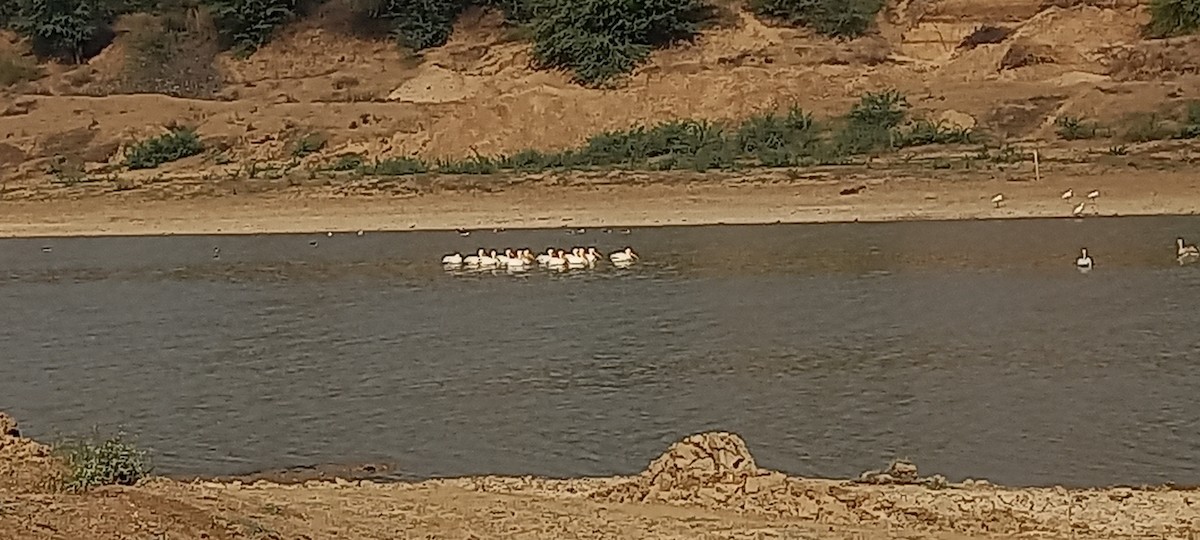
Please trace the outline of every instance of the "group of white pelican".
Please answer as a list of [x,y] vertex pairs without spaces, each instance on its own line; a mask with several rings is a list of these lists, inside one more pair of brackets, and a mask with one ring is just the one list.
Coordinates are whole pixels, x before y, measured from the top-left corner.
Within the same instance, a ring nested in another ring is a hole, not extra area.
[[[1186,244],[1183,238],[1181,237],[1176,239],[1176,260],[1180,265],[1184,265],[1200,261],[1200,250],[1194,244]],[[1080,256],[1076,261],[1076,266],[1081,269],[1091,269],[1094,264],[1093,258],[1089,255],[1086,248],[1082,248]]]
[[[479,248],[475,254],[465,256],[459,253],[446,254],[441,260],[443,266],[449,269],[461,268],[522,270],[537,266],[559,270],[593,268],[604,256],[594,247],[576,247],[569,250],[549,248],[543,253],[535,255],[533,251],[527,248],[517,249],[508,248],[501,252]],[[631,247],[608,254],[608,260],[617,267],[627,267],[640,258]]]

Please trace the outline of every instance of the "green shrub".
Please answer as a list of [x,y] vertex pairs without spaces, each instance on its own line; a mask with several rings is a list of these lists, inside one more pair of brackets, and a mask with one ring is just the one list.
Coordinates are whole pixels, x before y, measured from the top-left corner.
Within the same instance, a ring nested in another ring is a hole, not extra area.
[[298,4],[297,0],[204,0],[209,6],[223,46],[244,54],[248,54],[267,44],[277,29],[297,15]]
[[416,158],[404,157],[396,157],[382,160],[378,160],[371,164],[362,168],[364,174],[375,176],[400,176],[418,174],[428,172],[429,168],[424,162]]
[[557,155],[549,155],[536,150],[526,149],[510,156],[502,156],[498,161],[498,166],[503,169],[509,169],[529,172],[542,170],[556,166],[561,166],[561,158],[556,159]]
[[35,80],[41,77],[43,73],[41,69],[32,61],[22,57],[13,55],[4,55],[0,57],[0,87],[7,87],[21,82],[25,82]]
[[438,173],[445,174],[481,175],[492,174],[499,172],[500,168],[496,160],[485,156],[475,156],[471,158],[462,160],[439,160],[436,165]]
[[869,92],[863,95],[847,114],[842,127],[834,136],[835,147],[839,153],[853,155],[873,152],[885,149],[894,149],[904,139],[898,130],[906,118],[909,105],[905,96],[894,89],[878,92]]
[[41,56],[57,58],[78,63],[85,59],[90,49],[96,49],[96,41],[101,40],[112,33],[108,26],[115,14],[105,0],[3,0],[7,2],[15,2],[15,7],[11,25],[16,31],[30,39],[35,52]]
[[1068,115],[1064,115],[1057,118],[1055,122],[1056,132],[1063,140],[1072,140],[1091,139],[1095,137],[1097,133],[1097,126],[1093,123],[1087,122],[1077,117]]
[[933,122],[926,119],[920,119],[901,129],[895,140],[897,147],[910,147],[941,144],[967,144],[975,142],[976,134],[972,129],[958,126],[949,125],[944,122]]
[[1143,30],[1148,37],[1161,38],[1177,36],[1195,33],[1200,27],[1200,0],[1151,0],[1150,7],[1151,20]]
[[64,461],[67,467],[64,486],[71,491],[83,491],[91,488],[108,485],[133,485],[150,474],[152,468],[146,453],[123,439],[120,435],[102,440],[95,438],[67,441],[56,446],[55,451]]
[[302,158],[322,150],[327,145],[327,135],[317,132],[312,132],[304,135],[293,143],[292,156],[298,158]]
[[468,0],[382,0],[370,13],[370,17],[390,21],[392,35],[402,45],[416,51],[445,44],[451,35],[454,21],[468,5]]
[[760,16],[777,20],[791,25],[808,27],[824,35],[836,37],[855,37],[864,34],[871,26],[884,4],[883,0],[750,0],[749,6],[752,12]]
[[1200,101],[1192,101],[1187,104],[1186,113],[1184,123],[1177,138],[1188,139],[1200,138]]
[[1132,115],[1127,119],[1127,123],[1121,137],[1124,142],[1147,142],[1172,138],[1173,132],[1156,113],[1141,113]]
[[138,142],[127,149],[125,153],[125,165],[131,169],[145,169],[154,168],[165,163],[196,155],[203,151],[203,145],[195,131],[189,128],[173,128],[168,133]]
[[355,153],[339,155],[330,168],[335,171],[349,171],[361,169],[365,165],[365,160],[363,156]]
[[819,150],[820,138],[819,127],[811,115],[798,108],[793,108],[785,115],[770,113],[754,115],[744,120],[739,126],[736,134],[737,146],[742,153],[755,156],[761,165],[770,167],[795,165],[805,158],[811,157]]
[[535,15],[533,23],[534,57],[541,67],[571,70],[575,81],[590,86],[601,85],[630,72],[647,57],[652,49],[695,37],[701,23],[712,16],[712,8],[703,0],[532,0]]

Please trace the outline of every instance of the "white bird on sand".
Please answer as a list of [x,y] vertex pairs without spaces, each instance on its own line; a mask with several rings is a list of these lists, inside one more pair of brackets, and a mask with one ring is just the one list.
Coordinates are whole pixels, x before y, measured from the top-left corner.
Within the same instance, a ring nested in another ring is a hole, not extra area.
[[1093,267],[1093,259],[1088,254],[1086,248],[1081,248],[1081,255],[1076,261],[1076,266],[1079,268],[1084,268],[1089,269]]
[[999,208],[1005,199],[1003,194],[996,194],[990,201],[996,206],[994,207]]
[[1101,193],[1097,190],[1092,190],[1086,195],[1087,199],[1088,199],[1094,202],[1099,196],[1100,194]]
[[1073,208],[1072,213],[1073,216],[1078,216],[1082,215],[1086,204],[1082,202]]
[[1177,238],[1177,257],[1180,263],[1193,262],[1198,259],[1200,259],[1200,250],[1194,245],[1185,244],[1184,239],[1182,238]]
[[609,257],[610,261],[616,264],[625,263],[630,263],[639,258],[639,257],[630,247],[626,247],[624,250],[612,253]]
[[1064,200],[1068,200],[1068,201],[1073,198],[1073,189],[1067,189],[1060,197]]
[[455,266],[463,264],[464,259],[462,255],[458,253],[452,253],[454,254],[445,255],[441,260],[443,265],[448,265]]

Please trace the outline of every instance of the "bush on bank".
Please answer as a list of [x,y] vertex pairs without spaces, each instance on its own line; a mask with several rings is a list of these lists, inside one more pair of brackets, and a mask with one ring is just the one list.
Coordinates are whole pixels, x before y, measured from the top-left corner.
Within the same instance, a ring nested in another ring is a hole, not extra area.
[[108,485],[133,485],[150,474],[152,468],[146,452],[139,449],[121,436],[117,435],[106,439],[95,437],[66,441],[55,446],[55,453],[62,459],[66,466],[66,473],[63,479],[64,487],[71,491],[83,491],[96,487]]

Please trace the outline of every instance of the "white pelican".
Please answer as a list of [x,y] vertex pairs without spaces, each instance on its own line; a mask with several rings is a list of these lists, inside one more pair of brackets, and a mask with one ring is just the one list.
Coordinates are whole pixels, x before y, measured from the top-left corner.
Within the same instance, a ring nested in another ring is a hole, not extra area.
[[582,267],[587,266],[588,260],[584,257],[582,248],[573,248],[571,252],[564,255],[564,258],[569,267]]
[[462,264],[464,260],[463,256],[458,253],[454,253],[445,256],[441,259],[443,265],[448,265],[457,266]]
[[1093,260],[1088,254],[1086,248],[1081,248],[1081,255],[1076,261],[1076,266],[1079,268],[1084,268],[1088,269],[1092,268],[1093,264]]
[[547,248],[546,252],[538,255],[534,260],[539,264],[547,264],[555,256],[555,252],[554,248]]
[[562,250],[556,250],[553,255],[548,258],[545,264],[549,267],[554,268],[560,268],[565,267],[567,263]]
[[503,265],[507,265],[513,260],[517,259],[516,253],[510,248],[504,249],[504,253],[496,256],[498,264]]
[[1081,202],[1073,208],[1072,213],[1073,216],[1079,216],[1083,214],[1085,206],[1085,203]]
[[493,267],[499,265],[499,260],[497,256],[497,252],[495,250],[491,250],[489,253],[480,257],[479,264],[482,267]]
[[1067,189],[1060,197],[1064,200],[1071,200],[1073,197],[1073,189]]
[[584,257],[587,259],[588,263],[594,265],[601,258],[601,254],[597,250],[595,247],[589,247],[584,254]]
[[639,257],[630,247],[626,247],[624,250],[612,253],[609,257],[610,261],[614,263],[629,263],[639,258]]
[[1185,244],[1183,238],[1177,238],[1176,244],[1177,246],[1177,257],[1180,263],[1193,262],[1198,259],[1200,259],[1200,250],[1194,245]]
[[999,208],[1005,199],[1003,194],[996,194],[990,201],[996,206],[994,207]]
[[467,256],[464,259],[464,264],[471,266],[477,266],[481,264],[482,259],[486,256],[484,250],[481,248],[479,248],[475,255]]

